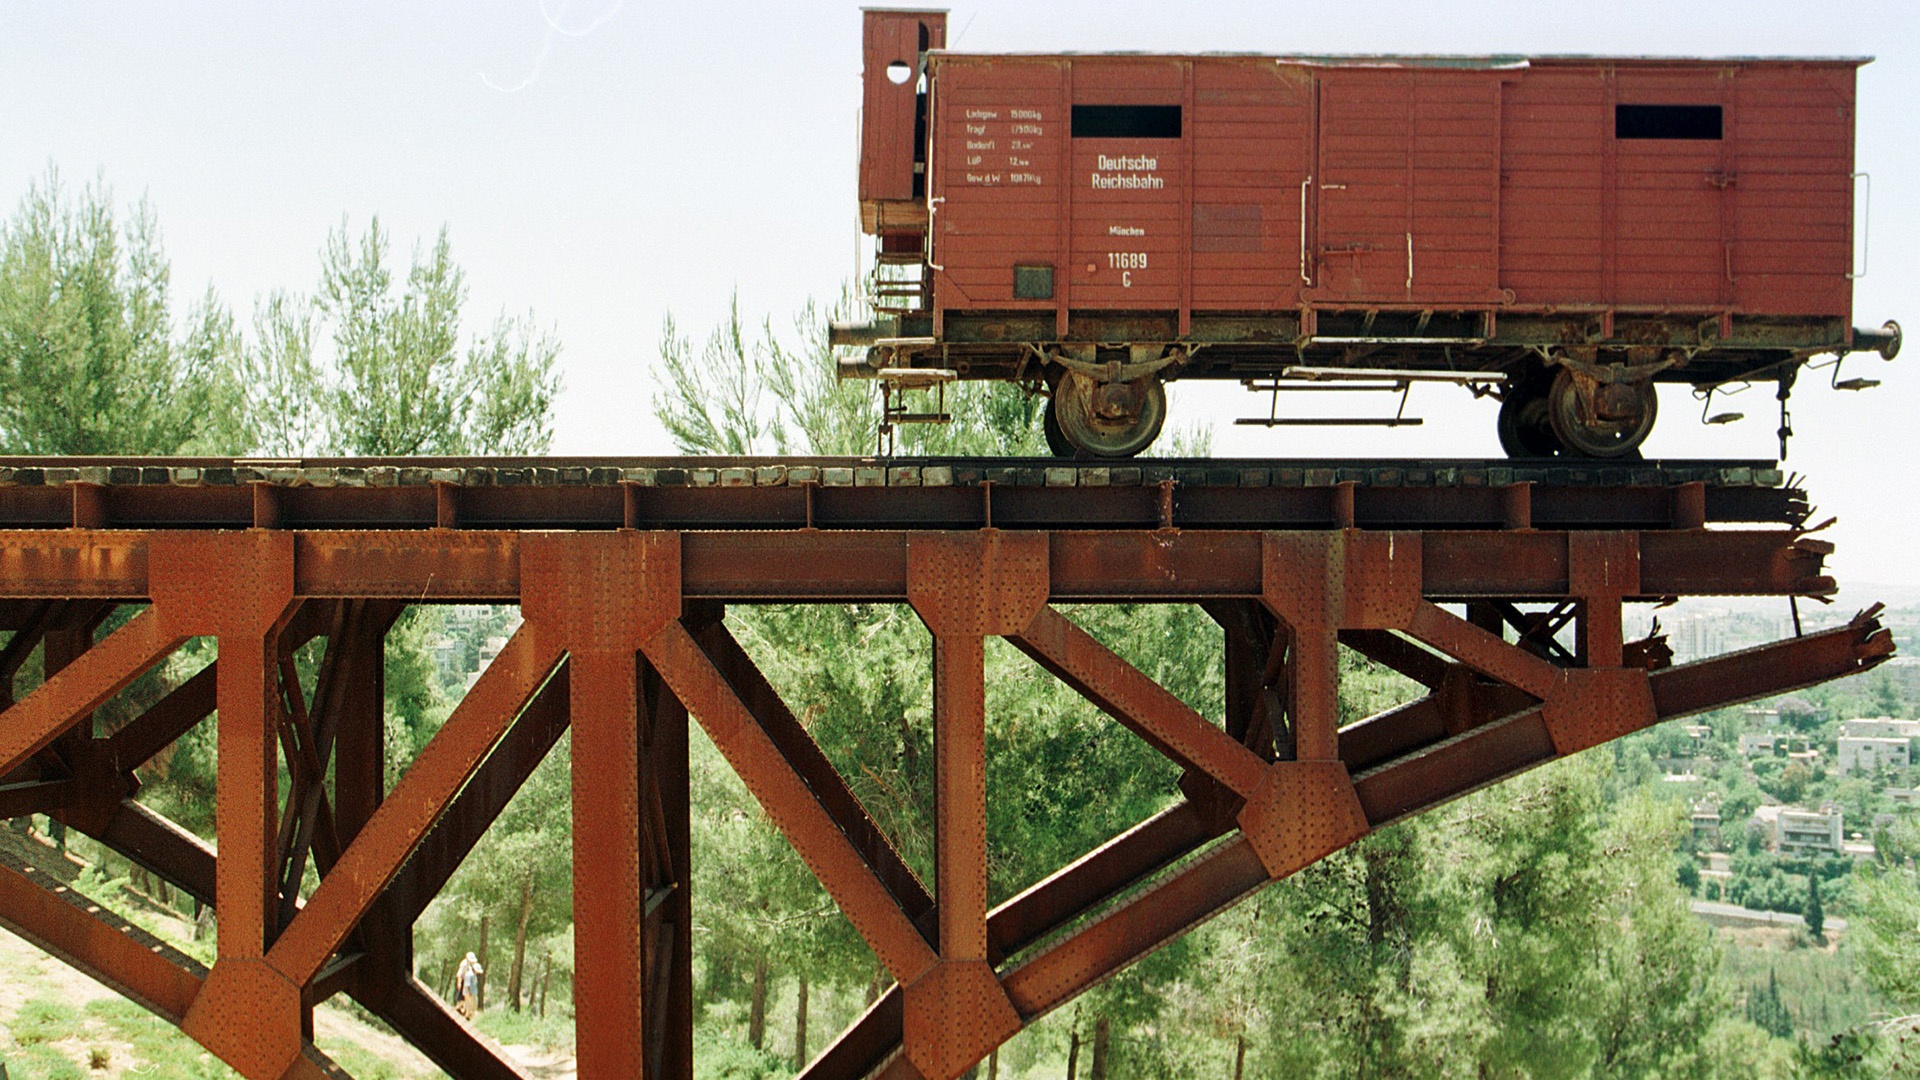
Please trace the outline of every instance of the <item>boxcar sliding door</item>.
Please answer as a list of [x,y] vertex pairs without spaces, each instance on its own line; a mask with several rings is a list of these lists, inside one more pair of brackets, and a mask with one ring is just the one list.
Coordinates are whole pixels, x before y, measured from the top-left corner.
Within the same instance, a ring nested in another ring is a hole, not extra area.
[[1316,205],[1315,282],[1308,298],[1331,304],[1470,305],[1489,303],[1497,296],[1497,197],[1499,184],[1500,84],[1497,71],[1480,69],[1377,68],[1322,71],[1320,78],[1317,173],[1311,190]]

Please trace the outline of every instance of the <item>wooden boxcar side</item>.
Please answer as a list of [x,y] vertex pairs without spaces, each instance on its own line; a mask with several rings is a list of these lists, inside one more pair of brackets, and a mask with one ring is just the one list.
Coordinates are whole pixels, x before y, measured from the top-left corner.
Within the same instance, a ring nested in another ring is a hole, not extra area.
[[1687,383],[1704,396],[1736,382],[1772,381],[1783,404],[1802,368],[1814,356],[1868,350],[1892,360],[1902,344],[1897,322],[1862,330],[1851,326],[1854,233],[1853,96],[1858,59],[1716,59],[1555,57],[1308,57],[1118,54],[972,55],[945,52],[941,12],[868,10],[861,185],[862,227],[879,238],[867,294],[875,317],[830,328],[830,342],[868,350],[837,361],[841,375],[887,383],[883,424],[942,418],[904,405],[904,392],[957,379],[1009,379],[1046,398],[1045,428],[1055,452],[1125,457],[1150,445],[1165,417],[1167,381],[1229,378],[1273,395],[1266,424],[1413,424],[1404,416],[1279,416],[1281,389],[1407,388],[1417,381],[1460,383],[1501,402],[1496,431],[1511,455],[1633,456],[1657,417],[1656,383]]
[[[1849,313],[1852,248],[1852,62],[1555,60],[1474,64],[1303,63],[1256,57],[934,56],[931,133],[935,310],[1055,310],[1063,335],[1069,310],[1176,312],[1184,335],[1191,313],[1329,308],[1679,311],[1844,318]],[[1715,129],[1660,129],[1672,111]]]

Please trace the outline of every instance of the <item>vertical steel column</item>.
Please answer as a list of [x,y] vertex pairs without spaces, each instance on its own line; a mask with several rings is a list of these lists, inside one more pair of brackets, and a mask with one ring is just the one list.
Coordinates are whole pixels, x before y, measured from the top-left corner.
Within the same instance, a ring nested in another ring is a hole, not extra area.
[[576,1047],[581,1080],[615,1080],[649,1075],[647,1017],[665,1004],[652,1002],[646,972],[639,652],[643,644],[680,613],[679,535],[622,530],[612,533],[556,533],[528,535],[521,548],[522,605],[528,621],[569,653],[573,806]]
[[1568,535],[1569,592],[1581,603],[1580,642],[1588,667],[1613,668],[1622,665],[1624,638],[1621,607],[1623,597],[1639,593],[1640,587],[1638,534],[1625,532],[1573,533]]
[[[384,678],[385,638],[405,609],[398,603],[373,600],[345,600],[338,639],[327,641],[328,652],[340,651],[328,700],[315,703],[330,712],[334,731],[334,816],[340,844],[350,846],[385,799]],[[364,978],[406,979],[412,975],[412,924],[396,919],[385,905],[376,905],[356,932],[366,953]]]
[[905,1055],[928,1080],[952,1080],[1021,1028],[1020,1018],[988,963],[986,922],[988,893],[985,817],[984,637],[1022,632],[1045,604],[1049,591],[1048,536],[1040,533],[1004,533],[992,529],[969,533],[912,534],[908,544],[908,599],[934,636],[934,718],[936,789],[936,889],[939,963],[905,987]]
[[691,829],[688,711],[648,661],[641,662],[641,691],[649,722],[650,739],[643,749],[658,807],[658,845],[665,860],[656,887],[673,890],[660,907],[660,917],[668,929],[664,949],[653,960],[655,986],[666,985],[665,994],[655,993],[648,1034],[654,1041],[655,1080],[693,1080],[692,921],[690,850]]
[[1290,632],[1286,672],[1295,750],[1295,759],[1269,764],[1264,783],[1247,801],[1237,820],[1258,859],[1274,879],[1282,878],[1365,835],[1370,827],[1339,753],[1338,649],[1341,629],[1383,629],[1405,625],[1422,593],[1422,547],[1414,536],[1347,531],[1263,534],[1262,601]]
[[634,650],[577,647],[570,654],[571,686],[575,952],[575,1006],[578,1019],[579,1071],[583,1078],[642,1075],[646,1052],[644,1022],[649,996],[645,981],[641,855],[641,763],[638,730],[638,680]]
[[279,812],[277,634],[293,605],[294,543],[290,534],[252,530],[217,534],[155,534],[150,543],[149,586],[156,610],[185,634],[217,636],[219,652],[216,691],[219,720],[216,781],[218,858],[215,865],[219,956],[181,1024],[184,1031],[251,1080],[278,1080],[301,1056],[304,1013],[301,989],[265,963],[277,881],[276,825]]

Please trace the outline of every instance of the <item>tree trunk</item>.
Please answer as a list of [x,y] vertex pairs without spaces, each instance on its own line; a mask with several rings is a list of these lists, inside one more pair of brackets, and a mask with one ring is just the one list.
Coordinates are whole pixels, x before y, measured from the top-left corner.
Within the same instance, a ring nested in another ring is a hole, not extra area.
[[1066,1074],[1066,1080],[1076,1080],[1080,1042],[1077,1027],[1070,1032],[1069,1054],[1067,1059]]
[[516,930],[512,965],[510,969],[508,991],[511,1008],[516,1012],[521,1012],[524,959],[526,942],[534,898],[534,874],[529,868],[523,881],[520,900],[520,907]]
[[1089,1080],[1106,1080],[1110,1027],[1108,1018],[1101,1016],[1096,1020]]
[[1246,1053],[1246,1041],[1244,1035],[1236,1036],[1236,1052],[1233,1071],[1232,1080],[1242,1080]]
[[762,956],[755,959],[750,1003],[749,1026],[749,1040],[754,1049],[761,1050],[764,1044],[768,969],[766,959]]
[[484,1011],[485,1007],[487,979],[488,972],[492,965],[489,953],[489,916],[483,913],[479,927],[479,947],[477,955],[481,965],[481,972],[479,978],[479,990],[476,1002],[476,1011]]
[[876,966],[866,988],[865,1004],[870,1007],[878,1000],[884,989],[887,976],[884,968]]
[[803,974],[798,981],[795,1027],[795,1071],[804,1069],[809,1059],[808,1050],[808,1029],[809,981]]
[[543,951],[541,965],[541,972],[538,989],[539,993],[539,1005],[538,1014],[540,1018],[544,1019],[548,1000],[551,972],[551,955]]
[[990,1053],[988,1061],[988,1073],[987,1080],[997,1080],[998,1066],[998,1057],[999,1047],[996,1046],[994,1050]]

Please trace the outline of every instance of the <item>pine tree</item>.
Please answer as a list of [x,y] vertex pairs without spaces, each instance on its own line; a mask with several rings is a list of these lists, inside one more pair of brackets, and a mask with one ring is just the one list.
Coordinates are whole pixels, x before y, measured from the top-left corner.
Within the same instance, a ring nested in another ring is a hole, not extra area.
[[1823,939],[1824,921],[1824,914],[1820,886],[1820,876],[1817,869],[1812,869],[1808,875],[1809,893],[1804,917],[1810,933],[1817,939]]

